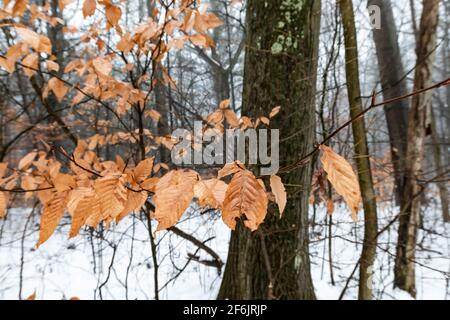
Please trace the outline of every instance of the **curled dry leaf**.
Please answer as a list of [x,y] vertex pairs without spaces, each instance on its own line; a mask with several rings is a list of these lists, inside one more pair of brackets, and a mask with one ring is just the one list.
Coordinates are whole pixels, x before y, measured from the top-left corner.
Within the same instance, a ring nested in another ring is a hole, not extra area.
[[235,112],[230,109],[225,109],[227,110],[223,110],[224,116],[231,128],[238,128],[240,124],[239,121],[239,120]]
[[134,178],[137,183],[140,183],[147,178],[151,174],[153,167],[154,161],[154,157],[153,157],[142,160],[142,161],[137,165],[133,172]]
[[244,164],[238,160],[237,161],[230,163],[225,164],[225,166],[221,169],[219,170],[218,175],[218,179],[220,179],[246,169]]
[[227,109],[230,105],[230,99],[226,99],[226,100],[221,101],[219,107],[219,109],[224,110],[222,109]]
[[227,189],[224,202],[222,208],[222,218],[225,224],[234,230],[236,225],[236,220],[240,218],[243,214],[246,219],[243,224],[252,231],[257,230],[258,226],[263,222],[267,212],[268,199],[265,191],[251,171],[247,170],[239,170],[233,177]]
[[60,66],[59,68],[58,62],[57,64],[56,62],[49,60],[46,61],[47,67],[47,69],[50,71],[55,71],[55,72],[59,71]]
[[344,158],[335,153],[332,149],[323,145],[319,147],[323,152],[321,159],[322,164],[326,173],[328,179],[338,194],[342,196],[352,211],[352,217],[355,221],[357,218],[357,214],[361,201],[361,197],[359,185],[357,177],[348,161]]
[[218,209],[222,204],[225,198],[225,194],[227,189],[227,184],[219,179],[210,179],[208,180],[203,180],[196,183],[194,187],[194,195],[198,200],[200,206],[204,207],[208,206],[214,209]]
[[23,170],[27,169],[29,165],[33,162],[37,155],[37,151],[32,151],[26,155],[20,160],[18,164],[18,168],[19,170]]
[[269,118],[273,118],[274,117],[280,112],[281,106],[276,106],[278,107],[273,108],[269,115]]
[[272,193],[274,194],[276,203],[277,203],[281,217],[284,211],[287,201],[287,196],[285,188],[280,177],[274,175],[270,177],[270,182]]
[[148,193],[144,191],[138,192],[130,190],[127,190],[127,202],[126,200],[125,206],[121,213],[116,217],[116,221],[119,222],[125,217],[129,214],[133,212],[137,212],[142,208],[146,201],[148,197]]
[[196,172],[189,170],[173,170],[164,175],[158,182],[156,186],[154,200],[156,209],[154,215],[155,219],[159,222],[157,230],[163,230],[169,228],[177,223],[190,204],[194,195],[193,189],[199,178],[198,174]]

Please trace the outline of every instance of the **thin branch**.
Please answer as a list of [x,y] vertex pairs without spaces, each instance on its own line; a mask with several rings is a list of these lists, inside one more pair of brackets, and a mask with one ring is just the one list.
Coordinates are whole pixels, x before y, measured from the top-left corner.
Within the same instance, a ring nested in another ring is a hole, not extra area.
[[347,121],[326,137],[319,143],[316,144],[313,150],[308,153],[292,164],[284,167],[279,170],[279,173],[287,173],[305,165],[310,161],[310,157],[312,156],[319,150],[320,146],[326,143],[351,124],[362,117],[367,113],[373,109],[388,104],[409,98],[410,97],[418,95],[428,91],[436,89],[445,86],[450,85],[450,78],[423,89],[418,90],[408,94],[384,101],[379,103],[375,103],[377,94],[374,92],[372,95],[372,101],[369,107],[362,111],[354,117]]

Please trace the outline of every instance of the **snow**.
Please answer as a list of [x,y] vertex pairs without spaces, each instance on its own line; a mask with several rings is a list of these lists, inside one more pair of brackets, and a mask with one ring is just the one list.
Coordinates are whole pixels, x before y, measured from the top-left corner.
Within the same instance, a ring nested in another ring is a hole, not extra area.
[[[86,231],[74,239],[67,240],[70,220],[67,216],[54,235],[37,250],[35,246],[38,236],[39,221],[36,212],[30,216],[32,209],[10,209],[7,220],[0,222],[0,299],[12,299],[25,298],[36,291],[37,299],[67,299],[75,296],[81,299],[154,299],[154,270],[146,219],[138,216],[130,216],[108,230],[94,233],[94,238]],[[322,205],[317,208],[315,226],[311,227],[310,246],[312,277],[318,299],[338,299],[359,257],[363,233],[363,221],[353,223],[345,205],[336,205],[336,211],[333,216],[332,237],[332,256],[335,285],[331,285],[328,251],[328,240],[325,209]],[[192,260],[176,279],[165,285],[171,279],[184,267],[188,260],[188,253],[195,253],[196,246],[170,232],[163,231],[156,234],[158,254],[159,299],[215,299],[222,279],[217,270]],[[417,299],[448,299],[448,274],[450,267],[450,245],[448,229],[442,222],[438,206],[432,203],[425,211],[424,229],[419,232],[419,249],[417,257]],[[373,287],[376,299],[412,299],[406,292],[393,289],[393,269],[397,224],[393,224],[379,239]],[[207,243],[225,262],[230,232],[216,213],[201,214],[192,208],[184,217],[177,227],[203,241],[209,239]],[[398,210],[387,205],[380,209],[380,229],[394,218]],[[344,299],[356,299],[358,270],[348,286]],[[212,259],[201,250],[196,253],[202,259]]]

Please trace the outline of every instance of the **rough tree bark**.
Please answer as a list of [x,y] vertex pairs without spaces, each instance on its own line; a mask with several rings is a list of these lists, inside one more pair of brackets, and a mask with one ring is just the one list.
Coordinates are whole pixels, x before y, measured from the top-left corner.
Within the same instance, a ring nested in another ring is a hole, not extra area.
[[[373,182],[371,170],[364,118],[362,118],[352,123],[352,128],[354,140],[354,149],[356,156],[356,162],[358,171],[358,175],[364,210],[364,238],[363,247],[360,259],[359,298],[365,300],[372,299],[372,283],[373,267],[376,251],[377,225],[377,216],[376,201],[373,186]],[[363,109],[362,104],[359,75],[357,40],[352,0],[338,0],[342,18],[345,44],[346,75],[348,96],[350,108],[350,114],[352,118],[356,117]]]
[[[406,180],[405,185],[405,191],[399,219],[399,227],[396,257],[394,271],[395,275],[394,286],[406,291],[414,297],[416,293],[415,282],[415,250],[420,211],[420,200],[419,196],[421,189],[418,179],[421,174],[425,138],[430,122],[431,91],[413,97],[408,123],[407,150],[405,165]],[[423,0],[423,10],[419,30],[418,41],[416,49],[417,57],[414,84],[414,90],[419,90],[430,85],[432,81],[432,70],[435,57],[436,35],[438,20],[439,0]]]
[[441,141],[439,135],[435,113],[435,111],[432,106],[430,111],[431,117],[431,131],[432,145],[433,151],[436,170],[436,175],[438,176],[438,180],[437,185],[439,190],[441,201],[442,216],[444,222],[450,222],[450,215],[449,206],[450,208],[449,199],[449,195],[447,187],[447,182],[442,180],[445,178],[445,166],[442,160]]
[[[272,108],[278,105],[282,106],[282,111],[271,123],[271,128],[280,128],[280,136],[286,139],[280,143],[280,159],[281,165],[294,162],[313,147],[315,122],[315,100],[318,46],[318,38],[320,26],[320,0],[269,1],[249,0],[247,4],[247,40],[244,76],[243,114],[253,116],[268,114]],[[308,199],[312,173],[312,164],[307,165],[282,177],[288,192],[288,202],[283,218],[279,218],[277,208],[271,207],[264,223],[256,233],[252,234],[239,223],[236,231],[232,232],[226,268],[218,297],[220,299],[316,299],[311,278],[308,242]]]
[[[153,88],[154,92],[155,110],[159,112],[161,116],[157,124],[156,133],[160,136],[168,136],[171,134],[170,121],[170,109],[167,96],[167,89],[164,83],[163,70],[163,66],[158,62],[154,61],[152,67],[154,70],[153,79],[151,79],[155,81]],[[164,146],[160,146],[158,150],[159,161],[163,163],[170,163],[170,152]],[[148,17],[156,19],[153,15],[154,15],[155,3],[154,1],[148,0],[147,3],[147,9]],[[159,55],[159,52],[156,54]]]
[[[406,79],[398,43],[397,31],[390,0],[369,0],[367,4],[379,6],[381,15],[381,29],[373,29],[373,33],[378,63],[379,75],[383,92],[384,101],[403,95],[407,94]],[[398,204],[402,203],[402,199],[404,191],[404,161],[406,153],[406,144],[408,113],[409,101],[405,99],[394,103],[385,105],[384,109],[389,135],[395,182],[395,195]]]

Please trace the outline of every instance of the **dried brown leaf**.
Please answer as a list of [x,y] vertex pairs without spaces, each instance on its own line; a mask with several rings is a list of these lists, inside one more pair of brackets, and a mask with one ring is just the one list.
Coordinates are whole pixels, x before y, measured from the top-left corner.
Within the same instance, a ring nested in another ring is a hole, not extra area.
[[82,13],[83,11],[83,16],[86,17],[90,16],[94,14],[96,9],[96,0],[85,0],[83,4]]
[[199,179],[198,175],[196,172],[189,170],[173,170],[164,175],[158,182],[156,186],[154,199],[156,210],[154,215],[155,219],[159,222],[157,230],[164,230],[176,224],[189,206],[194,195],[193,187]]
[[287,196],[285,188],[282,181],[280,177],[274,175],[270,177],[270,182],[272,193],[274,194],[276,203],[277,203],[281,217],[284,211],[287,201]]
[[50,237],[54,232],[60,221],[63,216],[64,212],[67,202],[67,197],[68,193],[66,192],[59,193],[54,191],[52,198],[48,202],[44,204],[40,224],[40,230],[39,239],[37,244],[37,248],[38,247],[50,238]]
[[258,226],[263,222],[267,212],[268,199],[265,191],[251,171],[245,170],[241,170],[234,175],[227,189],[224,202],[222,208],[222,218],[225,224],[234,230],[236,225],[236,220],[240,218],[244,214],[246,219],[244,223],[246,227],[253,231],[257,230]]
[[18,169],[21,170],[27,169],[28,167],[33,161],[36,157],[37,156],[37,152],[36,151],[32,151],[26,155],[19,161],[18,165]]
[[225,166],[221,169],[218,172],[218,179],[220,179],[229,175],[235,174],[236,173],[242,170],[245,170],[245,165],[241,162],[238,159],[237,161],[230,163],[225,164]]
[[323,145],[319,147],[323,152],[321,159],[322,164],[328,179],[338,194],[342,196],[351,210],[352,212],[352,217],[355,221],[357,218],[357,214],[361,201],[361,197],[359,185],[357,177],[348,161],[344,158],[335,153],[332,149]]
[[227,189],[227,184],[219,179],[210,179],[208,180],[204,180],[197,182],[194,188],[194,195],[198,200],[200,206],[204,207],[208,206],[212,208],[217,209],[221,206],[225,198],[225,194]]

